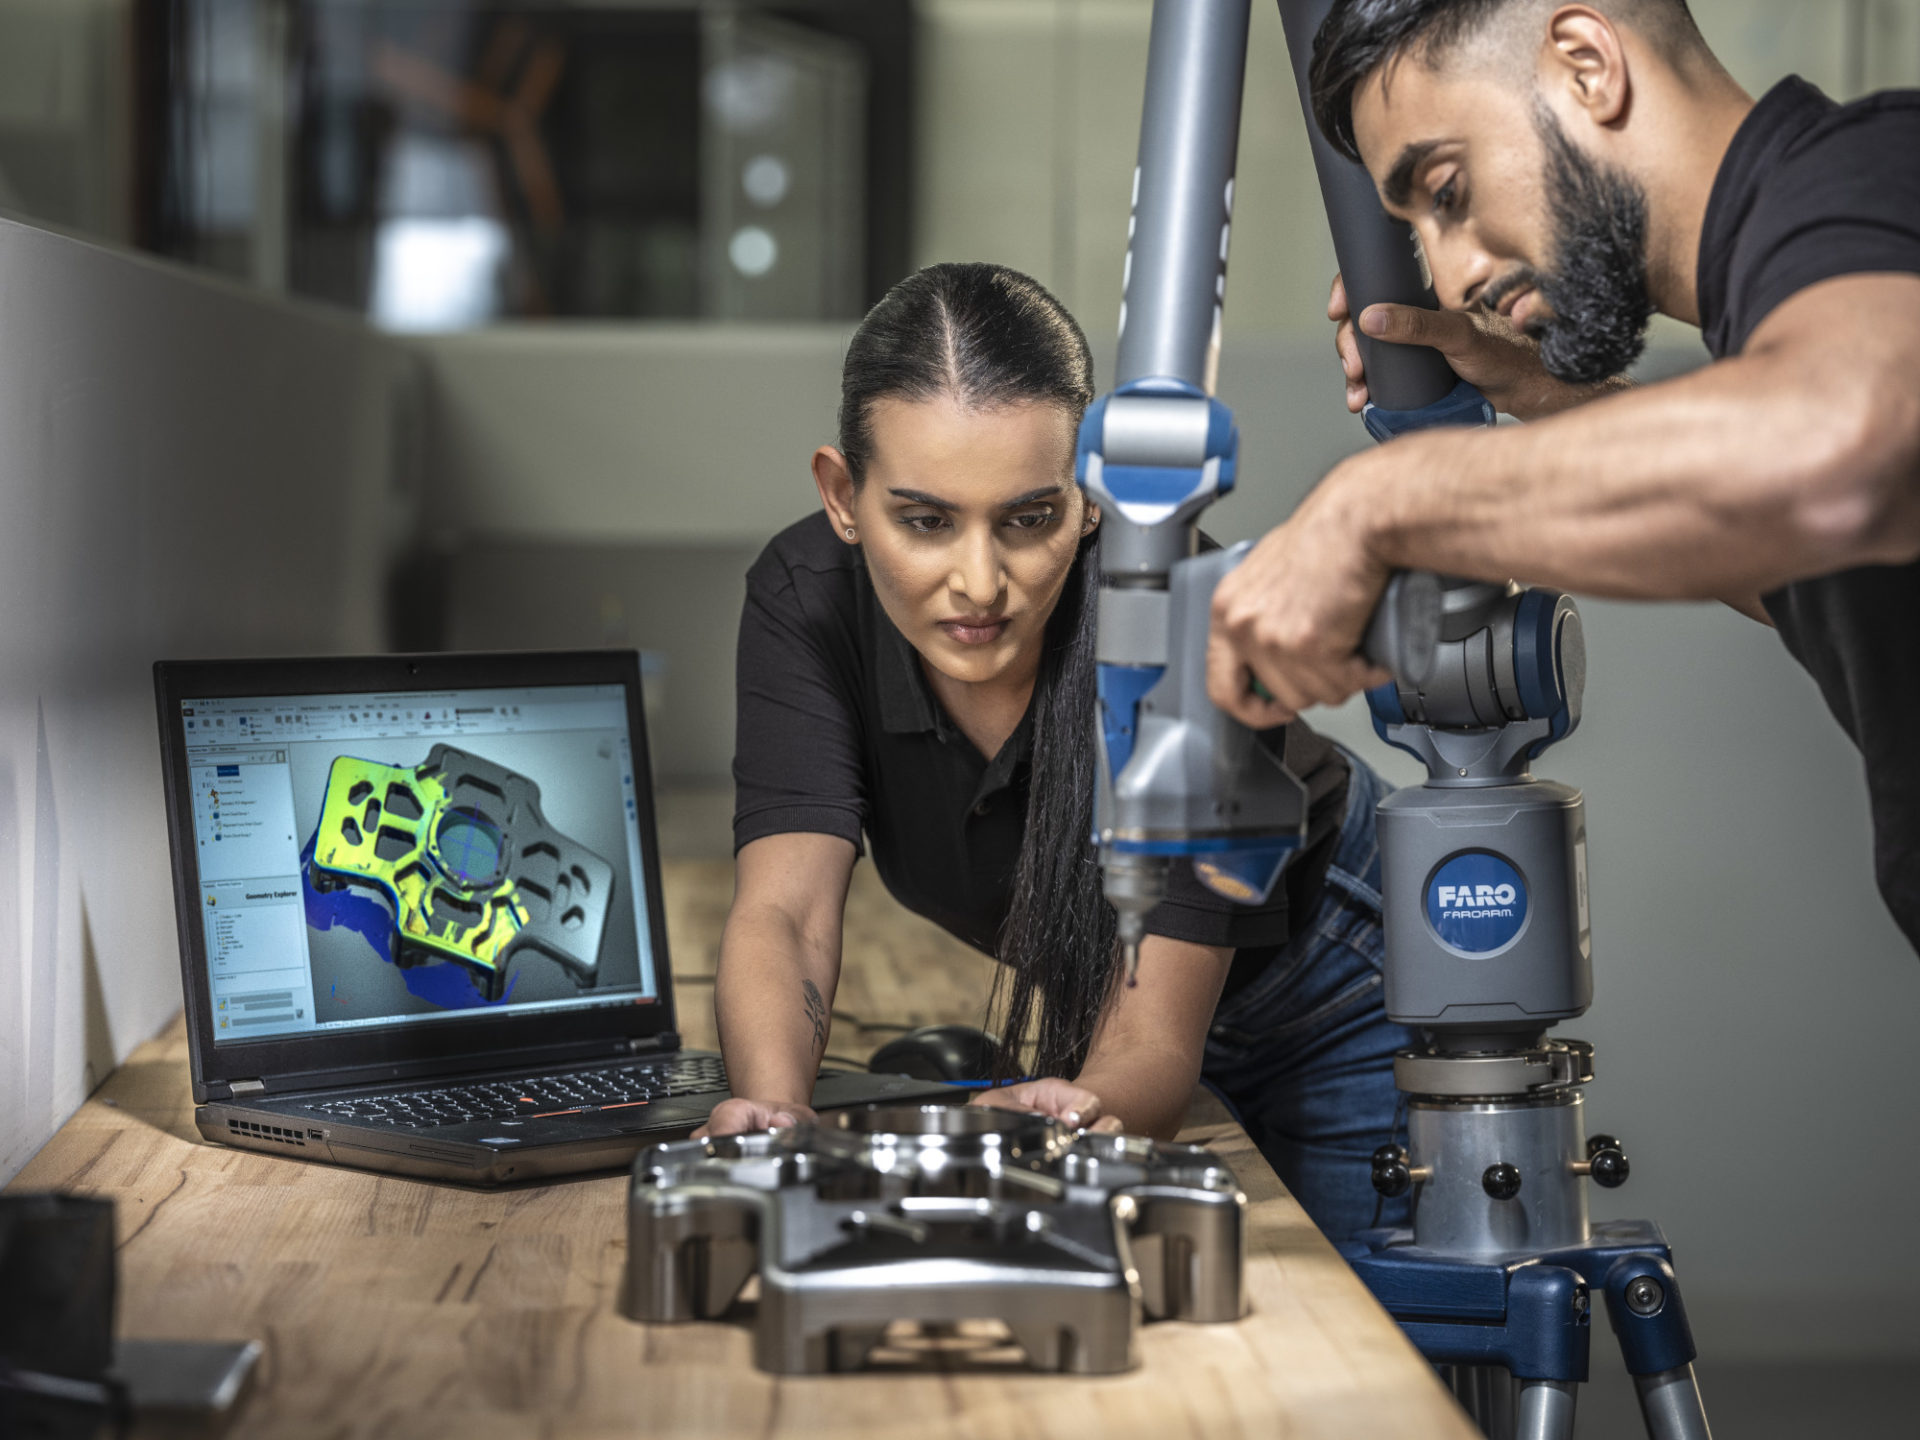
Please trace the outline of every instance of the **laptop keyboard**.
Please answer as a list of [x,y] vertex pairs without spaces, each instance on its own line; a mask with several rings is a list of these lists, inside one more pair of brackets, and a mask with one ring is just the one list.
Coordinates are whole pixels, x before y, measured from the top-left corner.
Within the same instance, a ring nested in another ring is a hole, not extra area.
[[481,1121],[528,1119],[641,1106],[657,1100],[724,1091],[727,1083],[723,1062],[716,1056],[667,1059],[542,1075],[521,1079],[488,1080],[312,1102],[305,1108],[336,1120],[422,1129]]

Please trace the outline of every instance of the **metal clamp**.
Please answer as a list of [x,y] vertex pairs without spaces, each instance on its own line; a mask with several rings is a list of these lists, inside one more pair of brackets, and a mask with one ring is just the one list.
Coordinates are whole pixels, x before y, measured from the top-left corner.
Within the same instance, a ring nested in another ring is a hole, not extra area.
[[1593,1080],[1593,1047],[1588,1041],[1554,1039],[1537,1047],[1503,1052],[1452,1054],[1407,1050],[1394,1055],[1395,1088],[1410,1094],[1455,1098],[1523,1095],[1582,1086]]

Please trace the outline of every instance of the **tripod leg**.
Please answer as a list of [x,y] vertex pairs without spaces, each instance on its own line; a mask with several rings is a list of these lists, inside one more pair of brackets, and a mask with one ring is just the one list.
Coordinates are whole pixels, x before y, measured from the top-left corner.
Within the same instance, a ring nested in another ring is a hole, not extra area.
[[1634,1376],[1647,1433],[1652,1440],[1712,1440],[1692,1367],[1696,1352],[1672,1266],[1657,1254],[1624,1255],[1609,1269],[1605,1283],[1606,1305],[1629,1373]]
[[1572,1382],[1546,1380],[1521,1380],[1514,1433],[1515,1440],[1573,1440],[1577,1386]]
[[1442,1367],[1450,1387],[1461,1406],[1488,1440],[1515,1440],[1514,1383],[1510,1374],[1503,1366],[1484,1364],[1456,1364]]
[[1689,1363],[1661,1373],[1634,1377],[1647,1433],[1651,1440],[1712,1440],[1692,1365]]

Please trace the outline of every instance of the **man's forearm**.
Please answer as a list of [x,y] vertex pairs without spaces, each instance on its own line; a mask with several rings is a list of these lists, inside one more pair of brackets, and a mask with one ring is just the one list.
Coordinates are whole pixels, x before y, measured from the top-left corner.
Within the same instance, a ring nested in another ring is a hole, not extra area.
[[1803,576],[1899,558],[1899,542],[1861,521],[1850,467],[1874,463],[1859,445],[1858,419],[1826,384],[1811,383],[1786,361],[1740,358],[1688,376],[1606,397],[1542,422],[1487,431],[1427,432],[1357,456],[1332,477],[1327,502],[1340,504],[1380,564],[1488,579],[1513,578],[1591,594],[1650,599],[1705,599],[1756,595]]
[[772,908],[760,908],[730,915],[723,938],[715,995],[716,1016],[731,1086],[735,1094],[758,1100],[809,1103],[830,1028],[830,1004],[837,983],[838,957],[819,944],[810,945],[791,920]]

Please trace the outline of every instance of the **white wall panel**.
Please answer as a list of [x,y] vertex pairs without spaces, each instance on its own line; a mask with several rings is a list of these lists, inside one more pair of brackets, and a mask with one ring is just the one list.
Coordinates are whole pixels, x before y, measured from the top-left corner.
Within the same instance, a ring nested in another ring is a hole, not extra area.
[[808,466],[812,448],[834,439],[840,369],[850,326],[636,325],[550,323],[500,327],[415,341],[430,367],[433,493],[428,526],[438,536],[489,534],[549,541],[742,542],[767,537],[816,503]]
[[379,648],[388,560],[410,536],[411,476],[400,416],[414,362],[351,319],[268,301],[170,267],[0,220],[0,998],[0,1180],[13,1174],[113,1064],[165,1022],[181,1002],[150,669],[155,658]]

